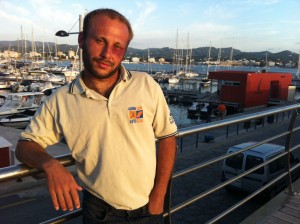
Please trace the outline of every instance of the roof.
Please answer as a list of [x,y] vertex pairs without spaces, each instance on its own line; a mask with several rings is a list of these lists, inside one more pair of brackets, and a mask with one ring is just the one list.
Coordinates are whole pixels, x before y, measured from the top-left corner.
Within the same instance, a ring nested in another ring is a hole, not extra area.
[[19,92],[17,93],[10,93],[7,95],[12,96],[24,96],[39,95],[44,95],[44,93],[42,92]]
[[[247,151],[249,151],[253,152],[267,156],[272,154],[277,153],[285,149],[283,145],[274,144],[270,143],[266,143],[259,146],[253,148]],[[237,151],[243,149],[252,145],[256,144],[256,142],[245,142],[247,143],[242,143],[234,146],[229,149],[232,153],[232,151]]]

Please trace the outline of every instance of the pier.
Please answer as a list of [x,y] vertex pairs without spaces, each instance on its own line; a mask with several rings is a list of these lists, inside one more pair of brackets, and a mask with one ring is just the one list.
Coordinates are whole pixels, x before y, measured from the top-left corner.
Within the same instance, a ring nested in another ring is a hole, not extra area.
[[[257,112],[250,112],[226,117],[226,119],[210,123],[183,128],[179,130],[178,141],[178,149],[170,193],[171,201],[170,208],[165,212],[166,223],[182,224],[215,223],[268,223],[275,218],[295,221],[289,223],[299,223],[299,213],[295,204],[299,196],[292,192],[288,193],[284,190],[270,202],[257,198],[255,194],[247,195],[227,192],[223,187],[229,183],[221,182],[221,163],[228,148],[239,143],[252,140],[265,142],[270,141],[285,145],[290,136],[291,143],[290,148],[299,158],[299,138],[293,136],[299,128],[300,122],[294,111],[300,108],[298,104],[281,107],[274,107],[270,109]],[[51,201],[47,193],[45,179],[35,171],[29,175],[24,174],[28,168],[20,165],[7,168],[0,169],[0,188],[1,196],[0,214],[4,223],[17,223],[14,214],[18,212],[20,223],[54,223],[55,219],[66,220],[62,223],[81,223],[80,210],[72,212],[56,212],[52,207]],[[68,149],[62,142],[47,150],[54,156],[64,156],[61,161],[69,166],[73,171],[72,159],[67,155]],[[0,135],[12,143],[12,149],[16,144],[20,130],[0,127]],[[300,191],[299,180],[292,185],[294,193]],[[208,134],[214,135],[214,140],[206,143],[203,138]],[[255,123],[256,119],[264,119],[260,124]],[[295,127],[291,129],[293,119],[295,119]],[[293,206],[287,206],[292,199]],[[251,125],[244,125],[246,123]]]

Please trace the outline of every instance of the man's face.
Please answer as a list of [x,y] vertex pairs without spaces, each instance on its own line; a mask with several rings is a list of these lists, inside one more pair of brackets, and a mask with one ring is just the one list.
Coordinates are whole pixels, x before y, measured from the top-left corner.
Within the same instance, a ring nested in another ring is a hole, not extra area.
[[103,15],[94,17],[90,22],[88,31],[86,36],[84,37],[82,33],[79,36],[79,44],[83,51],[83,60],[85,68],[85,72],[91,75],[95,78],[101,79],[105,79],[118,74],[118,70],[126,52],[129,41],[129,32],[127,26],[123,23],[116,19],[113,20],[106,16]]

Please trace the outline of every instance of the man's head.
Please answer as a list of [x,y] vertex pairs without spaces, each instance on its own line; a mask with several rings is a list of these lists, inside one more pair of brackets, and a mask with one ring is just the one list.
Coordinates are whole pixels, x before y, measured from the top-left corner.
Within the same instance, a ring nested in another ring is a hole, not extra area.
[[108,17],[111,19],[116,19],[123,23],[127,26],[129,32],[129,36],[128,45],[132,39],[134,35],[132,30],[131,25],[127,18],[120,13],[112,9],[104,8],[102,9],[97,9],[90,12],[84,17],[83,27],[83,31],[82,31],[85,37],[87,35],[89,28],[90,21],[96,16],[103,15]]
[[89,77],[93,77],[99,79],[107,79],[111,77],[117,78],[122,59],[123,60],[128,46],[133,36],[132,29],[128,20],[123,15],[112,9],[97,9],[86,15],[84,19],[83,32],[80,33],[78,37],[78,42],[83,51],[83,59],[86,73]]

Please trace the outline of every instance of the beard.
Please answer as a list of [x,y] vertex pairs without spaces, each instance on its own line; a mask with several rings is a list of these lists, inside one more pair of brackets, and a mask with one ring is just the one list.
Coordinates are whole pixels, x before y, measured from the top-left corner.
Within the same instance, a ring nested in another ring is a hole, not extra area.
[[[116,66],[115,65],[114,63],[107,60],[96,57],[90,58],[90,55],[88,50],[85,45],[82,50],[83,61],[84,65],[84,69],[92,76],[97,79],[106,79],[114,75],[120,68],[120,64]],[[93,62],[102,62],[100,61],[105,61],[105,63],[109,63],[113,69],[113,70],[105,74],[99,70],[95,68]]]

